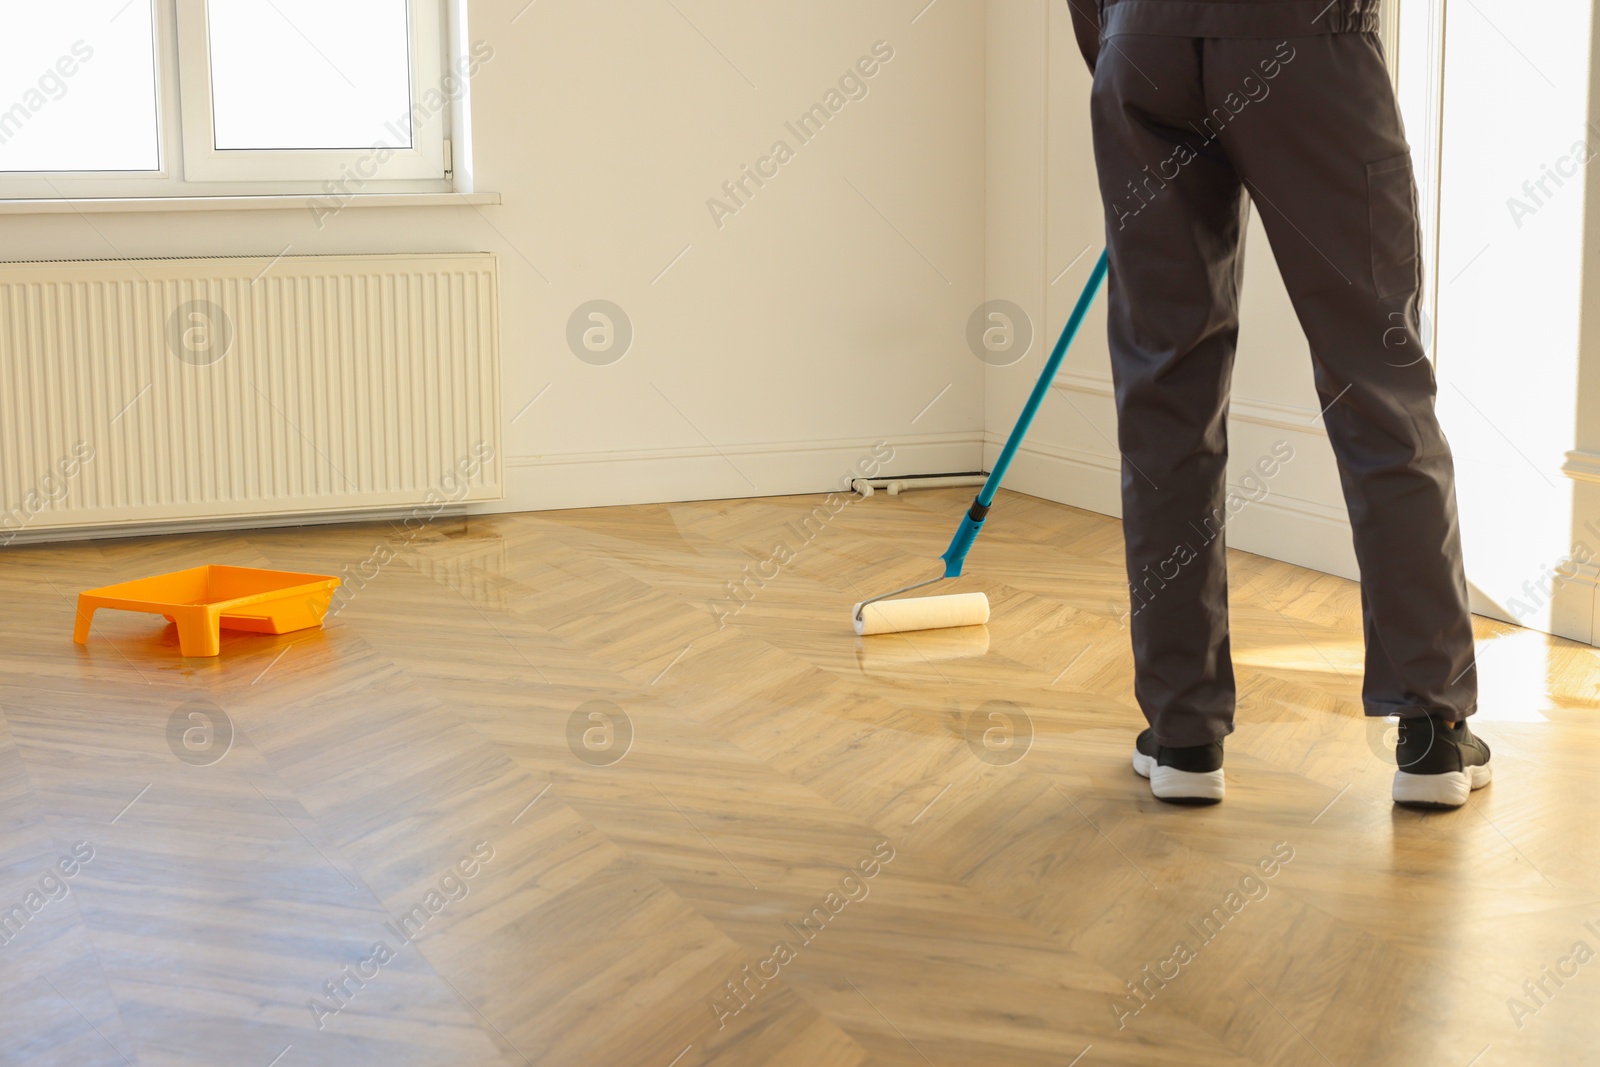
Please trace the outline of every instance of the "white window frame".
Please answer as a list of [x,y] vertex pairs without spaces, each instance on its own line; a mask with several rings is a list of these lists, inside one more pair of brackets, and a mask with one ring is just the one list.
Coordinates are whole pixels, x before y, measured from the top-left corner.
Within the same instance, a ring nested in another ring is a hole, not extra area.
[[[447,109],[413,124],[410,147],[376,144],[356,149],[320,150],[220,150],[215,147],[208,0],[177,0],[177,35],[184,178],[195,181],[298,181],[335,179],[346,172],[363,180],[444,178]],[[411,64],[409,98],[416,117],[421,94],[440,85],[445,27],[442,0],[407,0]]]
[[[426,193],[454,191],[451,126],[461,112],[463,99],[446,100],[445,106],[414,125],[412,148],[394,150],[381,164],[372,148],[336,150],[217,151],[214,147],[210,93],[209,42],[205,0],[135,0],[153,5],[159,169],[135,171],[0,172],[0,200],[63,200],[109,198],[250,196],[285,194],[325,194],[328,184],[342,182],[344,190],[366,193]],[[440,93],[447,49],[459,47],[450,0],[410,0],[411,94],[414,108],[425,93]]]

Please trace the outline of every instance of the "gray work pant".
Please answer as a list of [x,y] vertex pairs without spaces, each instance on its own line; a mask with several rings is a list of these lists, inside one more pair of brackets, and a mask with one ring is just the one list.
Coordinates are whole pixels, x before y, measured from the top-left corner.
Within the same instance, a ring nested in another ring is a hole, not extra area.
[[[1465,718],[1476,708],[1473,638],[1462,562],[1451,453],[1434,413],[1436,382],[1419,337],[1420,239],[1410,157],[1378,37],[1373,33],[1348,32],[1274,39],[1117,34],[1106,39],[1095,66],[1092,100],[1093,137],[1109,247],[1109,339],[1123,459],[1121,480],[1137,698],[1161,745],[1186,746],[1216,741],[1233,730],[1235,683],[1230,655],[1225,549],[1228,392],[1235,351],[1247,205],[1254,201],[1312,353],[1314,377],[1349,513],[1359,567],[1366,653],[1363,703],[1366,714]],[[1281,634],[1291,641],[1306,641],[1286,617]]]

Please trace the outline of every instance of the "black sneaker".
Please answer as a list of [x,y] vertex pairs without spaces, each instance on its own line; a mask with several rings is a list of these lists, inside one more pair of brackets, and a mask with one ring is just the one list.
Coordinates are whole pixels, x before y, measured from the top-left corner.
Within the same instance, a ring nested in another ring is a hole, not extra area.
[[1223,799],[1225,789],[1223,764],[1223,743],[1219,741],[1204,745],[1187,747],[1163,747],[1155,743],[1152,729],[1146,729],[1138,735],[1132,759],[1133,769],[1140,775],[1150,780],[1152,794],[1160,800],[1179,803],[1216,803]]
[[1397,769],[1393,781],[1393,799],[1398,804],[1431,808],[1457,808],[1465,803],[1471,791],[1488,784],[1492,776],[1489,746],[1471,732],[1465,721],[1453,725],[1431,716],[1399,718],[1399,735],[1395,753]]

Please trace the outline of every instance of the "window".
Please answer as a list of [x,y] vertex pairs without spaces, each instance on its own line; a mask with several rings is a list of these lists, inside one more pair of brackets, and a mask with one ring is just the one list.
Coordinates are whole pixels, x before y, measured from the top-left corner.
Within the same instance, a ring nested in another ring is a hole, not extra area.
[[449,124],[467,78],[445,73],[445,0],[81,0],[47,5],[33,0],[0,0],[0,12],[9,31],[0,41],[0,197],[152,196],[325,191],[331,182],[348,191],[372,190],[374,181],[403,192],[449,188]]
[[46,172],[83,171],[148,171],[158,169],[154,22],[151,11],[136,4],[118,14],[115,0],[82,0],[69,4],[46,5],[24,0],[6,0],[0,7],[10,32],[0,37],[0,134],[0,170]]

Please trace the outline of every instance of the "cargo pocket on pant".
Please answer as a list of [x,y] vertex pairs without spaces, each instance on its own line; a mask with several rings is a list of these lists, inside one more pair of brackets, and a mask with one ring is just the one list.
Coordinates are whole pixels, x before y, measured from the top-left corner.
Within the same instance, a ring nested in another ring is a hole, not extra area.
[[1366,164],[1372,273],[1376,296],[1381,299],[1420,287],[1420,239],[1411,158],[1407,153]]

